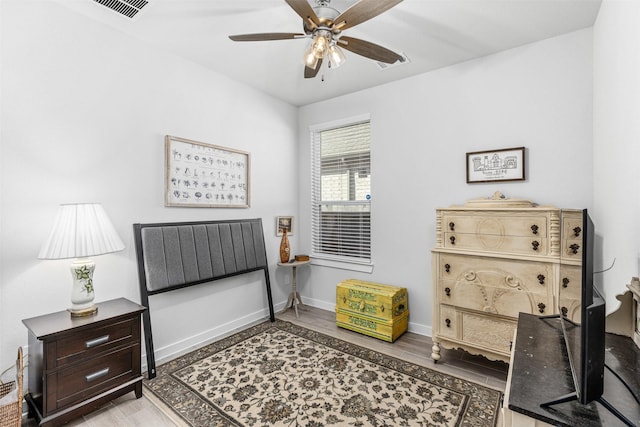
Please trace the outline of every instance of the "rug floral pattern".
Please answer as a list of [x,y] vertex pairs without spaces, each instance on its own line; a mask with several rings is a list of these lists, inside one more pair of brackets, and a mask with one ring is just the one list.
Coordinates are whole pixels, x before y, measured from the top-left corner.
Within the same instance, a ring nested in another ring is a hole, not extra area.
[[495,426],[501,393],[497,391],[391,357],[282,321],[263,323],[160,366],[155,379],[146,381],[144,385],[192,426],[336,426]]

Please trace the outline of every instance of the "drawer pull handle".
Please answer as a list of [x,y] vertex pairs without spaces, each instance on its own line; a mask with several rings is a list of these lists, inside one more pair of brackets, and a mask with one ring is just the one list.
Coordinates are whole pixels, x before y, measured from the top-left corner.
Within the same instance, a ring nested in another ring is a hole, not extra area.
[[538,309],[540,313],[544,313],[544,311],[546,307],[547,306],[543,303],[539,303],[538,305]]
[[445,318],[446,327],[449,328],[451,327],[451,320],[447,318],[446,320]]
[[545,276],[541,274],[540,273],[537,277],[538,280],[540,285],[544,285],[545,281]]
[[561,312],[563,317],[567,317],[568,312],[568,308],[564,306],[562,307],[561,308]]
[[538,233],[539,227],[535,224],[531,226],[532,233],[535,235],[539,234]]
[[345,303],[346,305],[347,300],[346,296],[343,296],[343,303]]
[[105,368],[101,370],[91,374],[85,376],[86,382],[90,382],[98,379],[105,376],[109,374],[109,368]]
[[537,251],[540,245],[541,244],[537,241],[534,241],[530,244],[532,244],[532,249],[535,251]]
[[455,240],[456,240],[455,236],[451,236],[450,239],[451,245],[455,245]]
[[447,286],[444,290],[446,295],[447,296],[449,297],[451,293],[451,289],[448,287]]
[[103,344],[109,341],[109,335],[104,335],[104,336],[94,339],[85,342],[85,348],[89,349],[90,348]]
[[450,222],[449,225],[450,230],[453,231],[454,231],[455,227],[455,223],[454,222]]
[[450,263],[449,265],[448,263],[444,265],[445,269],[445,272],[448,273],[450,272],[450,267],[451,269]]
[[577,253],[580,248],[580,246],[579,245],[574,243],[575,244],[573,244],[569,246],[573,254],[577,254]]
[[566,277],[562,279],[562,286],[563,288],[567,288],[570,282],[570,280]]
[[581,231],[581,227],[576,227],[573,229],[574,235],[575,237],[579,237],[582,230]]
[[384,305],[381,304],[380,309],[381,312],[384,313]]

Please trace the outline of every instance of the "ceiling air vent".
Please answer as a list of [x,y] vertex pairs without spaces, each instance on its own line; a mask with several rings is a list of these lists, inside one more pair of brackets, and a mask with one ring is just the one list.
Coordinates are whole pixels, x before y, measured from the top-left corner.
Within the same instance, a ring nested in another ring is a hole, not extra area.
[[148,0],[92,0],[116,12],[129,18],[132,18],[139,12],[148,4]]
[[376,63],[381,70],[384,70],[396,67],[403,64],[408,64],[410,61],[406,55],[405,53],[401,52],[398,54],[403,58],[399,60],[392,64],[376,61]]

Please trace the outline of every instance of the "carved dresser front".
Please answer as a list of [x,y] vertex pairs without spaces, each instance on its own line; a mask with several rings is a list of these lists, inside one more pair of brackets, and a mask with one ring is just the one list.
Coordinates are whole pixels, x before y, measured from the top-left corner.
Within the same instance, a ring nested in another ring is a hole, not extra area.
[[510,349],[520,312],[543,315],[551,315],[566,310],[569,317],[579,316],[581,260],[580,236],[581,210],[564,210],[547,206],[538,206],[530,201],[504,198],[499,192],[491,198],[468,201],[464,206],[436,209],[436,245],[432,252],[433,290],[433,339],[432,358],[437,362],[441,357],[439,348],[458,348],[496,360],[510,361]]

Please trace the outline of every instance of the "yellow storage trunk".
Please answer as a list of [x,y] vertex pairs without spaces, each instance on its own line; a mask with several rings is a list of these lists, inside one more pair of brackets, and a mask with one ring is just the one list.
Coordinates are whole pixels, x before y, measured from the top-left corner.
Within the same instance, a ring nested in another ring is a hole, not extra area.
[[408,294],[406,288],[380,284],[353,279],[348,279],[337,285],[336,294],[336,325],[348,329],[390,342],[394,341],[407,330],[408,320]]

